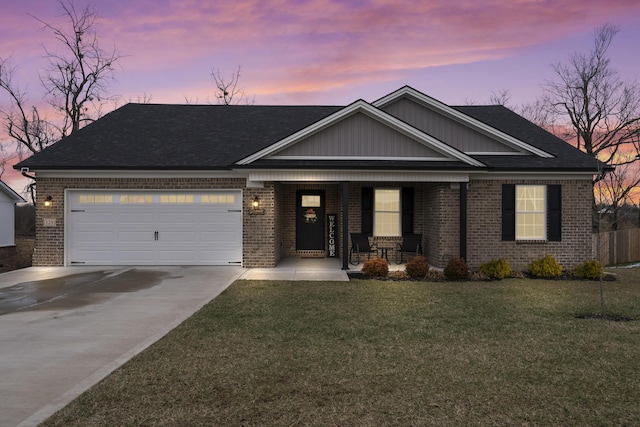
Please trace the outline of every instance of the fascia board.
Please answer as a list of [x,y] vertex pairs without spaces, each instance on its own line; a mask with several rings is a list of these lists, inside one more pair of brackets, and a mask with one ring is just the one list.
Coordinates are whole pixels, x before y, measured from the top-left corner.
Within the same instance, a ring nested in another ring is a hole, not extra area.
[[467,125],[477,130],[482,133],[490,135],[501,140],[508,145],[528,152],[544,158],[553,158],[555,156],[503,132],[476,119],[458,111],[451,107],[412,88],[408,86],[402,88],[372,103],[373,106],[380,108],[406,95],[410,96],[426,106],[439,111],[460,123]]

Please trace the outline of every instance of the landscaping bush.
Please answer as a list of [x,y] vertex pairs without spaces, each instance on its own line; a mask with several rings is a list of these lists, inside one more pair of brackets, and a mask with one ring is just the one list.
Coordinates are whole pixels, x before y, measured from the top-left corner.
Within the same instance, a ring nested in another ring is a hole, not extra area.
[[444,269],[444,275],[446,279],[453,280],[459,280],[468,279],[470,275],[469,268],[464,259],[460,258],[451,258],[448,262]]
[[601,270],[599,260],[591,260],[580,265],[575,268],[574,273],[577,277],[584,279],[589,279],[594,280],[599,279]]
[[500,259],[493,259],[490,261],[481,265],[479,269],[481,273],[491,278],[496,279],[503,279],[512,275],[512,270],[509,261],[506,259],[502,258]]
[[382,258],[374,258],[368,260],[363,264],[362,271],[365,277],[371,278],[376,277],[386,277],[388,274],[388,264],[386,260]]
[[416,256],[406,263],[405,272],[406,270],[407,275],[413,279],[421,279],[426,278],[429,272],[429,265],[425,257],[420,256]]
[[556,278],[562,276],[562,267],[555,258],[551,255],[545,255],[543,258],[535,260],[530,263],[528,267],[528,272],[531,276],[539,278]]

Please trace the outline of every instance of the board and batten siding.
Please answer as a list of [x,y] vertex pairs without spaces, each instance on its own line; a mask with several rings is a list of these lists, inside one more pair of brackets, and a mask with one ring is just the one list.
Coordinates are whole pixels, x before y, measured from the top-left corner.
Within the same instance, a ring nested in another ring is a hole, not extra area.
[[472,129],[454,120],[417,103],[407,99],[401,99],[396,102],[384,107],[384,111],[404,121],[430,135],[450,145],[463,152],[517,152],[516,150]]
[[307,157],[378,157],[382,158],[389,157],[422,157],[447,159],[444,155],[387,126],[364,114],[359,113],[351,116],[334,125],[274,154],[274,157],[284,156]]

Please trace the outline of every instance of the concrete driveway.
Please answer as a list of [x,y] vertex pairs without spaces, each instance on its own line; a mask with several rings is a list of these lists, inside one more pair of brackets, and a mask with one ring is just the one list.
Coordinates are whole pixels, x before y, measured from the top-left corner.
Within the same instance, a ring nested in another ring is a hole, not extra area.
[[32,426],[41,422],[134,356],[162,337],[223,291],[246,270],[232,267],[92,267],[36,267],[0,274],[0,426]]

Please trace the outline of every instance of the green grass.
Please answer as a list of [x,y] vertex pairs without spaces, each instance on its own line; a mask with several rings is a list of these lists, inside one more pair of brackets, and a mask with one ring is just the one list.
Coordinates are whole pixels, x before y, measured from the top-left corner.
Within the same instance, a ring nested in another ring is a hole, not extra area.
[[[319,425],[362,426],[397,425],[634,425],[640,418],[640,372],[637,353],[640,348],[640,321],[616,322],[598,319],[577,319],[575,315],[599,313],[598,282],[511,279],[498,282],[435,283],[360,281],[327,283],[239,281],[194,316],[46,422],[46,426],[142,425],[197,426]],[[605,283],[606,306],[617,315],[640,318],[640,269],[617,270],[619,281]]]

